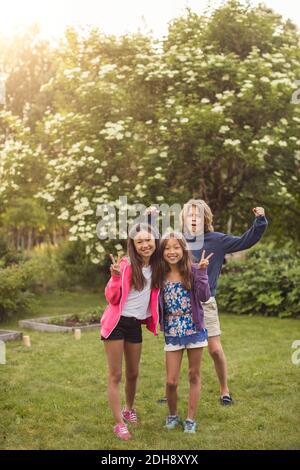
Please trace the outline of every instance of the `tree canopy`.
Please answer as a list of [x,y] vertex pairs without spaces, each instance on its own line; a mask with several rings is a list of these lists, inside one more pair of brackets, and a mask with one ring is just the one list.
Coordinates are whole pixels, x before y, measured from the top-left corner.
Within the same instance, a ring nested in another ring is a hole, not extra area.
[[[129,204],[183,203],[192,197],[203,198],[210,204],[215,214],[215,227],[224,229],[229,217],[233,214],[233,231],[243,230],[249,222],[250,209],[255,205],[265,205],[271,224],[274,239],[291,238],[299,242],[300,221],[300,106],[292,102],[292,96],[297,88],[296,81],[300,76],[299,32],[295,26],[264,6],[252,7],[236,0],[230,0],[212,13],[200,16],[189,10],[170,25],[168,34],[161,43],[140,33],[121,37],[107,36],[95,28],[84,32],[69,28],[57,48],[45,44],[32,50],[22,55],[21,71],[31,64],[39,70],[42,63],[45,74],[33,73],[23,85],[22,93],[16,84],[22,79],[13,68],[8,83],[14,82],[14,89],[8,88],[11,97],[0,115],[0,173],[1,177],[0,202],[2,212],[8,211],[14,198],[33,197],[45,209],[50,217],[57,218],[70,229],[71,240],[84,240],[87,252],[96,263],[102,260],[107,242],[99,241],[96,235],[96,205],[112,202],[117,208],[119,195],[127,196]],[[29,91],[39,83],[39,93]],[[35,224],[37,211],[32,219]]]

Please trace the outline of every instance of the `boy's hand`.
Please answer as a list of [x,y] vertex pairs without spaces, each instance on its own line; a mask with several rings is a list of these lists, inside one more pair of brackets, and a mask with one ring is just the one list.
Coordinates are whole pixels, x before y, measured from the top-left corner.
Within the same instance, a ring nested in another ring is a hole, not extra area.
[[198,269],[200,269],[207,268],[209,264],[209,260],[213,255],[215,253],[210,253],[205,259],[205,250],[203,250],[202,255],[200,261],[198,265]]
[[110,256],[112,263],[110,267],[110,269],[111,275],[115,275],[119,276],[120,274],[120,255],[118,255],[117,262],[115,259],[113,255],[111,253]]
[[261,216],[265,216],[265,211],[263,207],[256,207],[252,209],[256,217]]

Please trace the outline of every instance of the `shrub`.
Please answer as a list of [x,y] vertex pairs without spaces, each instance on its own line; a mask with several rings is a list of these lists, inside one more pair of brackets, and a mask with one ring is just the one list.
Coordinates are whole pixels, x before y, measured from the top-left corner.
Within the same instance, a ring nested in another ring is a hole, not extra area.
[[31,251],[29,259],[22,265],[25,277],[28,278],[29,286],[30,290],[35,293],[39,293],[48,292],[57,289],[61,276],[60,269],[57,258],[57,247],[47,244],[46,244]]
[[24,253],[13,251],[9,247],[6,237],[2,234],[0,234],[0,267],[3,268],[9,266],[13,264],[18,264],[24,261],[25,257],[24,258]]
[[34,297],[32,293],[30,293],[28,288],[30,283],[30,278],[29,273],[25,273],[21,266],[13,265],[4,269],[0,269],[0,321],[17,314],[30,312],[31,303]]
[[290,245],[284,247],[280,247],[273,245],[253,249],[249,254],[245,262],[236,262],[228,263],[225,267],[219,282],[218,295],[218,302],[221,310],[228,313],[285,317],[291,317],[295,318],[300,316],[300,255],[298,249]]
[[59,287],[72,290],[80,288],[97,289],[103,282],[103,276],[101,272],[101,267],[92,263],[85,252],[85,244],[79,240],[75,242],[66,242],[60,245],[57,254],[57,261],[60,273],[59,280]]

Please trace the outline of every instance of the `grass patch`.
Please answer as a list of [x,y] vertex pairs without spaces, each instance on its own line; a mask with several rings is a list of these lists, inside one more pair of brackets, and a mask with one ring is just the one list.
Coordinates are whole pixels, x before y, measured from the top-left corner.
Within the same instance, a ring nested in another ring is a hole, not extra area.
[[105,301],[103,293],[83,292],[55,291],[57,292],[36,296],[31,314],[30,315],[21,313],[20,316],[8,319],[1,323],[1,328],[10,329],[8,328],[16,329],[20,329],[18,326],[18,321],[25,318],[31,318],[47,316],[57,316],[67,314],[80,315],[88,310],[96,309],[99,305],[104,309],[105,305]]
[[[107,368],[102,344],[97,330],[83,332],[81,341],[75,341],[72,334],[58,334],[27,331],[31,338],[32,348],[27,350],[20,342],[7,343],[7,364],[0,366],[1,379],[0,392],[0,449],[190,449],[300,449],[300,439],[299,366],[293,365],[291,359],[293,341],[300,338],[300,323],[296,320],[284,320],[276,318],[254,318],[225,315],[221,319],[223,332],[222,341],[228,360],[231,391],[237,403],[232,408],[221,407],[218,402],[219,390],[211,359],[206,351],[202,369],[202,396],[198,413],[198,431],[196,435],[186,435],[180,430],[167,431],[163,427],[167,406],[156,402],[165,394],[163,339],[161,333],[157,339],[144,330],[144,343],[136,405],[141,422],[134,432],[134,439],[126,443],[117,440],[112,433],[113,420],[107,403],[106,384]],[[41,297],[37,316],[52,315],[80,312],[95,307],[104,299],[96,294],[63,293]],[[187,407],[187,360],[184,358],[179,391],[180,400],[179,409],[184,419]],[[10,328],[17,325],[11,321]]]

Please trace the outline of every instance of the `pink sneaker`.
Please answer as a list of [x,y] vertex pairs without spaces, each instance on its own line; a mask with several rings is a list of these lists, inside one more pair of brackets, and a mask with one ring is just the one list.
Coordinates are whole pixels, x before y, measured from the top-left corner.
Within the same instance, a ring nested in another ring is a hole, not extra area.
[[129,423],[132,424],[136,424],[138,423],[136,411],[133,409],[129,411],[124,408],[122,411],[122,415],[124,419],[125,420]]
[[126,441],[130,439],[132,437],[129,432],[126,424],[122,423],[119,423],[114,426],[114,432],[117,436],[119,438]]

